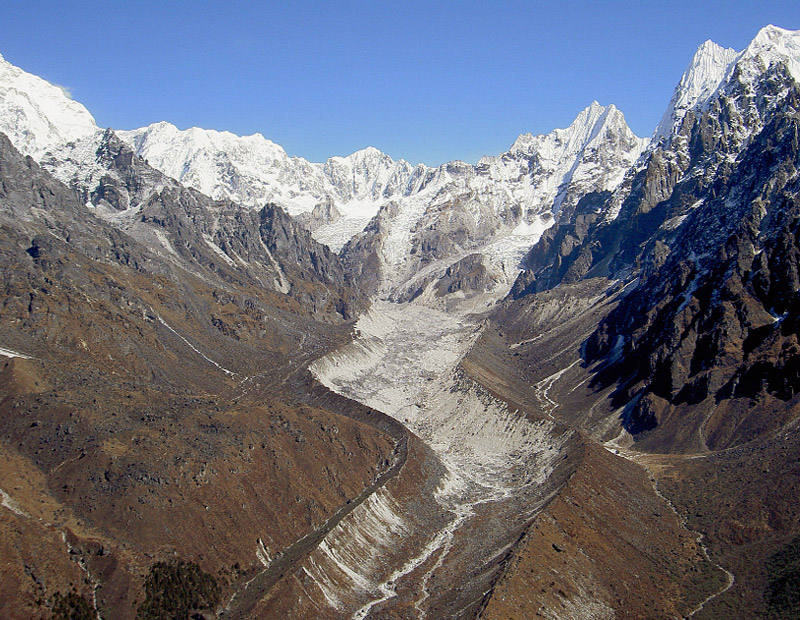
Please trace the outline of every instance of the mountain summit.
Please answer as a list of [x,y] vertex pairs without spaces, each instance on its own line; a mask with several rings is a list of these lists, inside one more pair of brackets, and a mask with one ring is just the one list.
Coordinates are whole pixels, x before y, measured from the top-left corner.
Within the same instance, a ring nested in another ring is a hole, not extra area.
[[94,118],[84,106],[68,96],[63,88],[53,85],[10,64],[0,54],[0,132],[5,133],[22,153],[38,160],[49,150],[60,144],[89,136],[98,131]]

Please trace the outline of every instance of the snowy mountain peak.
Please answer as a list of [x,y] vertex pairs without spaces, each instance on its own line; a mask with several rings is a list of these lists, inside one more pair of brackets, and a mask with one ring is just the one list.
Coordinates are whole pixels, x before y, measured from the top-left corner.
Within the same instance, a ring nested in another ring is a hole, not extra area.
[[794,48],[794,52],[787,52],[797,54],[797,43],[800,38],[800,31],[794,31],[775,26],[770,24],[760,30],[751,42],[751,46],[758,46],[787,51]]
[[708,99],[715,91],[726,76],[738,53],[733,48],[725,48],[708,39],[698,49],[682,77],[678,86],[679,98],[677,102],[677,107],[687,109]]
[[363,168],[375,166],[384,167],[390,167],[394,166],[396,162],[387,154],[372,146],[367,147],[356,151],[346,156],[334,156],[325,161],[325,165],[344,165]]
[[655,144],[671,136],[689,110],[700,107],[706,103],[720,87],[736,60],[738,53],[733,48],[724,48],[708,39],[698,49],[683,74],[673,93],[672,99],[655,132],[653,142]]
[[190,151],[195,152],[201,149],[213,149],[220,150],[249,148],[263,153],[267,152],[274,157],[286,156],[285,152],[282,147],[264,137],[259,133],[246,136],[239,136],[227,131],[221,131],[192,127],[182,131],[169,122],[161,121],[140,129],[129,131],[117,131],[120,137],[134,146],[139,154],[147,158],[152,155],[155,159],[159,159],[162,155],[153,145],[165,146],[168,142],[171,148],[178,148],[183,151]]
[[164,121],[131,131],[119,131],[118,135],[153,166],[169,176],[216,199],[229,198],[242,203],[257,206],[270,199],[270,193],[264,187],[262,177],[270,171],[274,173],[291,165],[290,159],[282,147],[258,134],[239,136],[230,132],[204,129],[193,127],[182,131],[170,123]]
[[750,75],[754,75],[776,64],[784,64],[796,82],[800,83],[800,31],[792,31],[780,28],[769,24],[760,31],[740,56],[739,64],[745,65],[743,73]]
[[280,146],[258,134],[239,136],[229,132],[195,128],[181,130],[169,123],[161,122],[136,130],[117,133],[154,167],[171,177],[216,199],[227,198],[246,206],[260,207],[269,202],[280,205],[293,215],[312,220],[316,236],[336,249],[365,225],[377,211],[381,201],[397,194],[402,195],[410,191],[409,182],[415,172],[419,175],[420,171],[402,160],[395,162],[390,156],[371,146],[344,157],[333,157],[322,163],[312,163],[300,157],[290,157]]
[[796,82],[800,83],[800,31],[790,31],[770,25],[763,28],[741,53],[731,48],[724,48],[709,40],[700,46],[675,89],[672,99],[654,135],[653,144],[662,144],[670,139],[678,130],[687,112],[703,108],[734,78],[741,82],[751,82],[761,76],[772,66],[783,65]]
[[367,147],[356,151],[347,156],[335,156],[329,159],[337,160],[341,160],[345,159],[353,161],[356,160],[368,160],[372,159],[391,160],[391,157],[387,154],[372,146],[367,146]]
[[594,100],[589,106],[580,112],[572,123],[566,129],[556,129],[548,134],[543,134],[535,136],[529,133],[520,135],[508,151],[511,156],[530,156],[536,153],[549,159],[565,159],[578,153],[607,127],[628,133],[635,138],[625,122],[623,114],[612,104],[605,107]]
[[65,88],[54,85],[13,65],[0,56],[0,132],[6,133],[19,151],[38,160],[48,151],[64,143],[91,135],[98,130],[94,119],[85,107],[67,96]]

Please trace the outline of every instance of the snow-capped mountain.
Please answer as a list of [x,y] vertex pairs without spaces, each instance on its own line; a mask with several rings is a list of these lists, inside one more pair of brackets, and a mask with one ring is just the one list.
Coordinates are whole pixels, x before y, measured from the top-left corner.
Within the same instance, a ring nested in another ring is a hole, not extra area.
[[[594,102],[568,127],[540,136],[522,134],[506,154],[481,159],[475,166],[462,162],[451,162],[435,168],[398,161],[372,147],[318,164],[287,155],[283,148],[258,134],[247,136],[196,128],[181,130],[166,122],[116,134],[158,171],[213,198],[230,200],[246,207],[259,208],[268,203],[278,204],[312,230],[315,239],[338,251],[356,235],[347,252],[350,265],[373,253],[370,281],[381,281],[382,294],[404,299],[448,272],[450,280],[460,270],[453,265],[475,252],[485,257],[486,281],[482,286],[492,289],[494,298],[515,278],[521,256],[557,218],[566,218],[586,192],[613,190],[647,143],[630,132],[619,109]],[[136,187],[130,196],[125,184],[109,178],[110,163],[103,145],[108,140],[85,109],[57,88],[5,63],[6,92],[14,92],[40,114],[20,118],[11,98],[7,97],[4,111],[12,141],[34,144],[28,150],[58,179],[81,188],[89,201],[110,197],[114,211],[147,201],[147,192],[158,192],[160,187]],[[449,291],[467,292],[451,281]],[[64,126],[61,132],[40,129]],[[362,266],[353,267],[361,275]]]
[[[193,128],[182,131],[167,122],[160,122],[141,129],[116,132],[154,167],[170,177],[215,199],[228,199],[248,207],[261,208],[267,203],[277,204],[302,221],[322,240],[337,249],[364,226],[375,214],[382,199],[412,192],[415,183],[428,169],[423,165],[414,166],[402,160],[396,162],[372,146],[345,157],[333,157],[323,163],[311,163],[302,158],[288,156],[283,148],[260,135],[238,136],[231,133]],[[0,129],[23,154],[32,156],[63,182],[73,182],[89,193],[95,190],[103,174],[103,166],[98,164],[96,152],[103,140],[103,132],[85,107],[68,96],[65,90],[10,64],[0,56]]]
[[[687,113],[698,116],[722,95],[730,95],[733,89],[740,88],[746,93],[752,94],[754,83],[777,70],[785,71],[796,81],[800,79],[800,31],[790,31],[769,25],[763,28],[743,51],[737,52],[730,48],[723,48],[709,40],[700,46],[675,89],[671,102],[654,134],[653,146],[662,146],[677,135]],[[757,125],[748,127],[751,133],[761,128]],[[740,114],[747,112],[740,110]]]
[[[663,425],[659,441],[668,444],[689,419],[700,428],[713,411],[717,422],[741,405],[739,398],[755,397],[765,384],[782,398],[795,395],[797,359],[785,339],[795,337],[798,301],[798,112],[800,108],[800,34],[769,26],[761,30],[744,51],[737,53],[705,42],[679,82],[652,144],[615,193],[597,207],[604,212],[614,211],[615,219],[597,217],[593,210],[579,209],[574,218],[548,230],[528,256],[528,268],[511,289],[517,299],[596,276],[624,281],[629,287],[618,307],[602,322],[588,343],[589,361],[606,360],[605,381],[619,383],[618,405],[628,404],[626,426],[633,434]],[[754,432],[752,427],[765,423],[754,412],[736,419],[736,429],[711,427],[694,440],[701,450]]]
[[707,39],[698,49],[675,89],[671,101],[660,122],[654,134],[654,144],[662,140],[668,140],[688,111],[704,104],[718,88],[738,54],[733,48],[724,48]]
[[476,260],[469,255],[480,254],[486,274],[481,285],[495,297],[516,278],[521,257],[558,218],[568,218],[581,198],[590,192],[606,192],[615,189],[647,144],[647,140],[636,137],[626,124],[622,113],[612,105],[605,107],[593,101],[567,129],[557,129],[546,135],[521,134],[508,152],[496,157],[483,157],[475,167],[459,161],[445,164],[429,174],[416,193],[387,203],[373,224],[349,243],[343,250],[344,259],[355,265],[369,260],[379,265],[381,294],[397,299],[417,297],[427,290],[429,295],[441,297],[446,294],[435,284],[444,276],[452,283],[445,288],[450,293],[468,294],[468,287],[452,286],[459,260],[468,259],[463,267],[473,272]]
[[57,145],[89,136],[98,131],[94,118],[84,106],[68,97],[63,89],[18,68],[9,63],[0,54],[0,131],[8,136],[19,151],[38,160],[47,151]]
[[[605,221],[612,221],[620,214],[623,204],[629,198],[634,178],[648,166],[658,166],[663,173],[660,184],[650,184],[648,203],[654,204],[664,199],[691,164],[693,141],[706,140],[716,135],[722,136],[721,150],[707,152],[706,175],[711,175],[722,162],[730,164],[747,144],[750,138],[763,128],[765,119],[781,106],[786,89],[777,85],[774,90],[761,88],[758,84],[766,80],[779,84],[782,73],[796,82],[800,73],[800,31],[790,31],[769,25],[763,28],[742,52],[724,48],[709,40],[699,47],[675,88],[670,102],[652,136],[646,157],[641,158],[636,168],[631,170],[606,209]],[[692,134],[695,122],[712,109],[716,110],[706,119],[714,119],[716,126],[707,126],[697,135]]]
[[[214,198],[227,198],[245,205],[257,207],[267,202],[278,204],[312,228],[316,239],[338,250],[354,235],[362,230],[382,206],[390,202],[402,205],[403,223],[412,224],[445,185],[462,183],[458,193],[497,194],[491,187],[506,184],[510,189],[501,191],[494,201],[518,203],[528,221],[532,212],[559,211],[562,202],[574,202],[565,183],[566,178],[605,176],[602,189],[615,187],[630,162],[628,154],[631,149],[640,151],[643,143],[625,127],[622,115],[612,106],[607,109],[594,102],[567,130],[558,130],[547,136],[522,135],[506,155],[482,159],[476,167],[454,162],[435,169],[421,165],[413,166],[402,160],[396,162],[386,154],[370,147],[344,157],[333,157],[320,165],[297,157],[289,157],[281,147],[258,134],[242,137],[230,133],[194,128],[182,131],[167,123],[159,123],[137,130],[117,133],[153,166],[173,178]],[[624,144],[621,167],[610,165],[606,155],[617,150],[602,132],[617,133]],[[404,254],[409,250],[399,241],[392,254]],[[574,160],[580,153],[583,162],[577,166]],[[590,170],[595,164],[607,169]],[[524,243],[528,243],[532,235],[526,233]]]
[[423,174],[426,168],[421,165],[415,167],[402,160],[396,162],[389,156],[370,146],[345,157],[333,157],[323,163],[311,163],[301,157],[289,157],[283,148],[259,134],[238,136],[231,133],[195,128],[180,130],[165,121],[139,129],[117,133],[154,167],[182,183],[216,199],[229,199],[243,205],[258,208],[267,203],[275,203],[307,223],[318,239],[337,249],[364,226],[375,213],[381,201],[390,197],[404,195],[412,191],[414,178]]
[[[96,129],[67,97],[7,68],[0,117],[41,164],[24,157],[0,135],[1,356],[15,356],[0,364],[0,535],[12,551],[0,587],[0,616],[27,618],[55,612],[63,590],[85,615],[116,619],[143,615],[150,577],[161,576],[162,558],[196,558],[222,580],[224,617],[365,618],[408,616],[509,618],[552,617],[730,617],[797,617],[798,604],[786,614],[785,558],[797,557],[800,435],[800,50],[798,34],[768,26],[740,53],[704,43],[681,79],[652,142],[634,136],[617,108],[591,103],[568,128],[537,136],[522,134],[504,155],[428,168],[396,162],[373,148],[317,165],[291,157],[265,138],[159,125],[124,135]],[[337,255],[315,241],[299,220],[336,246],[365,224]],[[295,219],[277,205],[259,206],[266,196],[295,210]],[[526,268],[507,298],[500,300],[522,263]],[[134,148],[189,186],[151,166]]]
[[[693,211],[703,205],[707,192],[720,179],[727,179],[737,167],[737,162],[752,141],[776,115],[794,111],[792,93],[800,81],[800,33],[767,25],[742,52],[722,48],[708,41],[700,46],[678,83],[668,106],[646,150],[607,201],[599,205],[604,217],[584,214],[579,226],[574,221],[547,232],[545,242],[534,248],[528,256],[528,270],[515,285],[513,294],[553,287],[563,281],[573,281],[589,273],[606,275],[608,269],[622,278],[629,272],[643,244],[660,230],[668,232],[679,228]],[[708,228],[696,241],[698,255],[704,254],[724,231],[722,226]],[[682,189],[680,196],[674,192],[679,185]]]
[[[705,176],[735,158],[772,109],[782,106],[782,92],[754,88],[753,81],[768,79],[776,72],[798,74],[797,34],[767,26],[742,53],[707,42],[700,47],[680,81],[650,145],[647,158],[639,159],[648,143],[630,132],[619,109],[592,102],[569,127],[538,136],[522,134],[505,154],[482,158],[476,166],[456,161],[433,168],[396,161],[373,147],[317,164],[292,156],[259,134],[242,137],[229,133],[194,128],[183,131],[165,122],[118,134],[156,169],[216,199],[226,198],[253,208],[269,202],[282,206],[312,230],[315,239],[341,252],[368,291],[396,299],[427,295],[469,294],[458,274],[464,269],[471,273],[479,262],[482,273],[478,287],[491,290],[493,299],[515,279],[523,256],[555,222],[568,221],[583,197],[600,192],[612,192],[612,200],[591,208],[604,210],[603,220],[612,222],[631,202],[634,180],[644,167],[659,172],[658,183],[645,183],[642,204],[653,205],[664,199],[692,165],[694,141],[708,139],[725,128],[719,149],[705,150]],[[97,189],[105,172],[97,154],[102,137],[85,109],[63,95],[62,91],[7,65],[4,73],[24,82],[16,91],[47,94],[43,124],[57,126],[60,118],[71,117],[66,126],[80,129],[56,135],[23,129],[24,135],[38,136],[36,153],[58,178],[83,186],[89,195]],[[728,109],[706,117],[721,125],[691,134],[696,119],[720,103],[722,96]]]
[[555,130],[549,134],[537,136],[522,134],[507,153],[497,158],[483,158],[480,163],[490,168],[492,178],[500,179],[514,177],[514,162],[525,161],[530,171],[527,185],[532,207],[539,211],[549,210],[557,217],[568,217],[581,197],[590,191],[608,191],[617,187],[628,169],[637,159],[648,143],[647,139],[637,137],[626,124],[623,114],[614,105],[604,106],[595,101],[582,111],[568,128]]

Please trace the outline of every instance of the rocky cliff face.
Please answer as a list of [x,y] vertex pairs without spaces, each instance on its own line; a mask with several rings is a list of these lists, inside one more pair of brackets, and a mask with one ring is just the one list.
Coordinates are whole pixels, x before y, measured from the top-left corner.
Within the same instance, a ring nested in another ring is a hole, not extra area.
[[250,278],[262,287],[287,295],[306,310],[340,320],[350,318],[366,306],[365,297],[350,287],[337,257],[326,247],[315,242],[307,231],[275,205],[267,205],[257,210],[245,209],[229,200],[213,200],[194,190],[185,187],[151,167],[112,132],[108,130],[87,139],[66,144],[43,157],[42,165],[56,176],[78,188],[92,213],[157,251],[166,259],[199,276],[210,280]]
[[[798,117],[781,114],[756,135],[729,178],[717,182],[713,196],[697,207],[673,238],[654,239],[644,256],[640,282],[600,326],[586,348],[590,361],[611,355],[611,362],[601,379],[620,381],[620,401],[635,401],[625,415],[628,428],[635,433],[651,429],[662,423],[664,433],[676,434],[673,426],[687,423],[686,415],[705,419],[701,431],[706,447],[715,449],[748,440],[783,426],[797,414],[791,414],[799,382],[798,316],[798,204]],[[800,103],[793,91],[785,100],[787,107]],[[780,415],[767,415],[776,409],[785,411]],[[714,233],[707,232],[713,221]]]
[[795,62],[784,51],[794,49],[795,34],[768,27],[740,55],[706,44],[699,50],[680,83],[645,158],[613,194],[586,194],[570,219],[549,230],[527,257],[529,267],[512,289],[513,298],[592,276],[609,276],[630,284],[618,308],[601,324],[586,346],[587,361],[608,361],[598,380],[601,384],[618,383],[617,403],[628,404],[625,414],[626,427],[635,434],[661,427],[647,439],[650,443],[703,449],[746,440],[787,423],[784,416],[765,421],[761,413],[743,410],[745,398],[760,400],[763,411],[774,409],[773,397],[791,406],[793,394],[794,318],[788,309],[795,301],[794,270],[797,181],[797,83]]

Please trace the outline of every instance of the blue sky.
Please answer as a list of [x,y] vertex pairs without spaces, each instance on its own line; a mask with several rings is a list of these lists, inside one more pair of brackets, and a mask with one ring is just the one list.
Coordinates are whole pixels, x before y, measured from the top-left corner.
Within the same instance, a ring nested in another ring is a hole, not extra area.
[[91,111],[101,126],[129,129],[166,119],[181,128],[197,126],[245,134],[259,132],[283,146],[289,154],[317,161],[372,145],[397,158],[434,165],[457,158],[474,163],[480,156],[505,151],[520,132],[544,133],[566,125],[593,100],[619,107],[636,133],[649,136],[666,108],[673,88],[697,47],[707,38],[740,51],[766,23],[800,30],[800,2],[641,1],[499,2],[291,2],[71,1],[49,2],[0,0],[0,52],[9,62],[67,88]]

